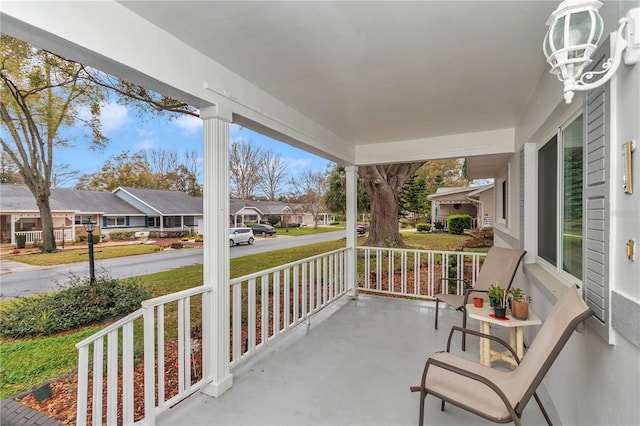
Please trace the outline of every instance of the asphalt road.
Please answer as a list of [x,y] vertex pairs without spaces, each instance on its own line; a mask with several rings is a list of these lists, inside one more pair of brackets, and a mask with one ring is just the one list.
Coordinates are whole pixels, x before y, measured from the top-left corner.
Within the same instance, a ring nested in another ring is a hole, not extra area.
[[[65,285],[71,275],[84,276],[89,275],[89,266],[87,261],[59,266],[37,267],[0,260],[2,264],[0,278],[0,300],[41,293],[59,289]],[[96,275],[106,273],[115,278],[123,278],[154,273],[191,265],[203,263],[203,248],[198,248],[183,250],[167,251],[151,254],[100,260],[95,261]],[[345,231],[337,231],[297,237],[279,236],[275,238],[257,238],[253,245],[243,245],[230,247],[230,257],[234,258],[262,252],[294,247],[324,241],[345,238]]]

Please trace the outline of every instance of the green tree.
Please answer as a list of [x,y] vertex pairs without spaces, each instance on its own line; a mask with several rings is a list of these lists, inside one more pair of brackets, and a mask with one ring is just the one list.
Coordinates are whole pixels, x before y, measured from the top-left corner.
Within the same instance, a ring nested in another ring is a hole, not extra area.
[[[344,215],[346,212],[346,174],[344,166],[336,165],[331,171],[328,180],[328,188],[324,198],[325,205],[330,211]],[[369,198],[359,178],[357,184],[357,208],[358,212],[365,212],[369,210]]]
[[198,182],[197,169],[197,155],[194,151],[186,153],[183,162],[179,161],[176,153],[160,150],[142,151],[132,154],[126,151],[106,161],[99,172],[89,175],[83,175],[76,185],[76,189],[103,191],[111,191],[121,186],[126,187],[159,189],[184,192],[194,196],[202,196],[202,185]]
[[[151,111],[158,113],[167,112],[179,114],[199,115],[194,108],[175,100],[50,53],[5,34],[0,34],[0,116],[3,128],[0,144],[3,150],[8,153],[34,197],[39,210],[42,226],[42,252],[49,252],[55,250],[52,215],[49,201],[54,163],[54,147],[69,146],[69,142],[60,135],[65,128],[82,126],[87,130],[90,148],[95,149],[103,148],[109,141],[101,131],[100,114],[101,105],[113,93],[123,105],[134,103],[142,112]],[[80,114],[85,110],[89,114]]]
[[408,213],[412,213],[419,216],[424,215],[428,212],[429,205],[426,188],[427,181],[425,175],[420,173],[416,173],[407,181],[402,190],[400,196],[400,208],[402,214]]

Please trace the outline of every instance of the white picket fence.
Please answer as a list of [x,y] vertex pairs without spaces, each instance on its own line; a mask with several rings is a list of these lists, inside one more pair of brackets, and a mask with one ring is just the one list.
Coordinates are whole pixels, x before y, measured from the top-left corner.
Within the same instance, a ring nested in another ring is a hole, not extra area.
[[[42,241],[42,230],[38,231],[16,231],[14,236],[24,235],[26,239],[26,244],[32,244],[36,241]],[[73,231],[70,229],[59,229],[54,231],[54,237],[57,242],[63,240],[63,234],[65,241],[74,241]]]

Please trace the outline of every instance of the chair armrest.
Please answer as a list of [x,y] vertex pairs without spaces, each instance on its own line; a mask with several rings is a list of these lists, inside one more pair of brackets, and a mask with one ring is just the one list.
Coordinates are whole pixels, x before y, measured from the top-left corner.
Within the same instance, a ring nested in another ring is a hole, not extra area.
[[452,326],[448,339],[447,343],[447,347],[446,351],[450,353],[450,346],[453,334],[455,331],[459,331],[463,333],[467,333],[473,335],[483,338],[486,338],[495,341],[499,343],[507,349],[512,355],[516,361],[518,365],[521,361],[517,355],[512,347],[505,341],[497,337],[474,330],[457,326]]

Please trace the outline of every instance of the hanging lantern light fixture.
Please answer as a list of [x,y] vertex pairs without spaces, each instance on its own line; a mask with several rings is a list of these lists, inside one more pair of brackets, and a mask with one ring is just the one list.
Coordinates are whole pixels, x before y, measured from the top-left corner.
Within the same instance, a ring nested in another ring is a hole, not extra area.
[[[551,68],[550,72],[558,77],[564,84],[564,98],[567,103],[571,103],[575,91],[582,91],[591,90],[603,84],[611,78],[623,60],[626,65],[632,65],[636,63],[640,54],[640,8],[631,9],[624,18],[620,19],[618,28],[612,44],[613,55],[602,64],[603,71],[584,72],[585,68],[592,62],[591,56],[595,51],[603,33],[603,22],[598,10],[602,5],[601,1],[593,0],[566,0],[561,3],[551,15],[547,22],[549,28],[544,40],[543,51]],[[599,79],[593,82],[588,81],[601,74]]]

